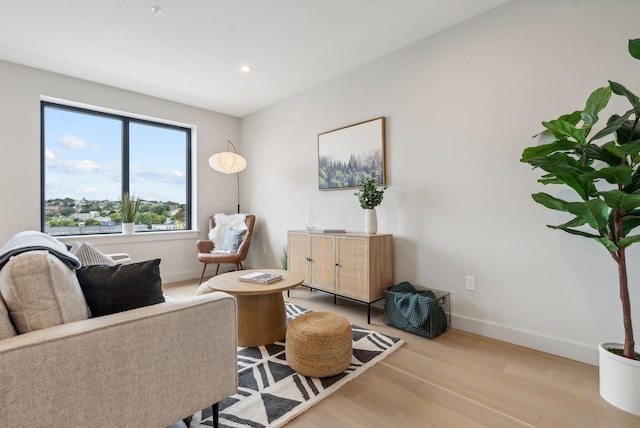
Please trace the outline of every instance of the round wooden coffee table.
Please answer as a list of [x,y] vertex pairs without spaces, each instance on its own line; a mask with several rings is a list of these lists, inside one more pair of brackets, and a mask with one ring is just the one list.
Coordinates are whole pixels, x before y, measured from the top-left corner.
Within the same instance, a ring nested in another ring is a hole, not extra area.
[[[203,294],[218,291],[226,292],[234,296],[237,300],[238,318],[238,346],[254,347],[273,343],[285,337],[287,323],[284,302],[282,292],[300,285],[305,279],[303,275],[293,272],[274,269],[254,269],[236,271],[218,275],[213,277],[198,287],[197,294]],[[282,275],[282,280],[267,284],[252,283],[240,281],[239,277],[253,272],[262,272]]]

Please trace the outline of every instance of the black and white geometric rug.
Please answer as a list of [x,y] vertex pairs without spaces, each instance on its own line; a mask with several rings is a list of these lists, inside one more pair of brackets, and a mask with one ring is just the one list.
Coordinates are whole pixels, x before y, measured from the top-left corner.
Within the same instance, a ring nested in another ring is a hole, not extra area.
[[[299,375],[288,366],[285,357],[285,344],[281,342],[259,347],[238,347],[238,367],[239,387],[236,394],[219,403],[219,427],[279,427],[319,402],[343,385],[353,379],[400,347],[404,341],[371,330],[352,325],[353,337],[353,354],[350,366],[344,373],[332,377],[322,378],[312,378]],[[189,426],[193,428],[212,427],[211,406],[193,415]],[[289,319],[310,311],[285,301],[287,315]]]

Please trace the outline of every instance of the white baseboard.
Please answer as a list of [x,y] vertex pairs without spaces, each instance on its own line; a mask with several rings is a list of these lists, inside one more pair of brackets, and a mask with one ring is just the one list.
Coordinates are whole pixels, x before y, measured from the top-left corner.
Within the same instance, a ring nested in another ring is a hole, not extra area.
[[169,283],[182,281],[189,280],[195,280],[196,285],[200,277],[201,271],[197,272],[198,271],[193,271],[189,272],[185,272],[168,274],[162,274],[162,283]]
[[473,319],[452,314],[452,319],[451,323],[454,328],[522,346],[593,365],[598,365],[598,354],[597,343],[592,346],[576,343],[553,337],[543,335],[533,332],[522,330],[512,328],[479,320]]
[[[162,274],[162,282],[167,283],[183,281],[188,280],[193,280],[198,281],[202,272],[201,268],[200,270],[189,271],[183,272],[166,274]],[[205,275],[205,280],[215,274],[215,264],[211,264],[211,267],[208,266]],[[225,273],[233,269],[233,265],[221,265],[220,268],[219,273]]]
[[[598,365],[598,354],[597,343],[592,346],[571,342],[565,340],[536,333],[504,326],[479,320],[452,314],[452,327],[465,331],[537,350],[593,365]],[[162,279],[164,283],[176,282],[200,278],[201,270],[163,275]],[[206,272],[207,277],[215,274],[215,268]],[[232,269],[221,266],[220,274]]]

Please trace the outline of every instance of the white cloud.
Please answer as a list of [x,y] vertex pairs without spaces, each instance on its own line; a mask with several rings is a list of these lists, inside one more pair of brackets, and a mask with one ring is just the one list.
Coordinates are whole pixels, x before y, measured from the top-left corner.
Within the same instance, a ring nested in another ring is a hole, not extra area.
[[71,161],[57,162],[50,167],[56,170],[66,172],[92,172],[102,169],[101,165],[95,162],[88,160],[80,160],[78,161]]
[[101,200],[104,199],[117,200],[119,193],[119,185],[114,185],[110,182],[86,183],[80,183],[76,180],[72,181],[55,177],[46,176],[46,199],[55,198],[64,198],[69,197],[76,200],[84,198]]
[[83,138],[68,134],[60,136],[59,140],[59,144],[65,147],[72,149],[77,149],[86,148],[88,145],[86,141]]
[[47,149],[45,149],[45,160],[47,161],[51,161],[55,160],[55,156],[51,150]]
[[100,195],[103,193],[103,189],[101,189],[94,187],[85,187],[81,189],[81,191],[83,195],[92,195],[90,196]]
[[132,170],[132,175],[143,179],[147,179],[164,182],[176,182],[181,183],[185,181],[184,175],[181,171],[175,170],[161,170],[147,169],[137,168],[133,167]]

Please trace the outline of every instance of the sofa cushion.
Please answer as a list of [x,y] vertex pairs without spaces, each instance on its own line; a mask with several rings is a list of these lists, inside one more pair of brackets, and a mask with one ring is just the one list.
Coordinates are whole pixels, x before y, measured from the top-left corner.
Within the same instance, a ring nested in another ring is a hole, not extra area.
[[7,307],[0,293],[0,340],[15,336],[17,333],[10,318]]
[[165,301],[162,290],[159,265],[161,259],[157,259],[124,265],[118,265],[114,266],[98,265],[83,266],[77,272],[79,282],[93,317],[115,313],[163,302]]
[[77,256],[83,266],[90,265],[96,265],[100,264],[113,266],[117,263],[109,256],[99,251],[93,244],[86,242],[78,242],[76,241],[71,248],[69,252]]
[[20,334],[65,323],[89,318],[88,308],[74,271],[57,257],[44,250],[33,250],[11,257],[7,264],[0,271],[0,292],[4,299],[14,326]]

